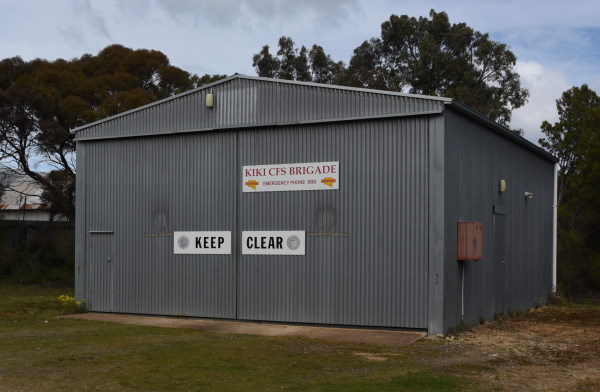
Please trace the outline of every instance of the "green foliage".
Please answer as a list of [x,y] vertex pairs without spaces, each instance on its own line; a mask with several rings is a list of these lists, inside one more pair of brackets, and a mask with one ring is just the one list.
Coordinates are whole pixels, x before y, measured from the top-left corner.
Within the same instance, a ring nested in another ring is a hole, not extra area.
[[280,37],[277,57],[271,56],[268,45],[253,57],[253,65],[260,76],[397,91],[454,98],[504,125],[509,123],[512,110],[525,104],[529,95],[527,90],[521,86],[519,76],[514,70],[516,58],[507,45],[490,40],[489,35],[475,31],[464,23],[450,24],[448,16],[445,12],[437,13],[431,9],[430,18],[391,15],[390,19],[381,25],[381,37],[368,39],[355,49],[347,67],[341,62],[335,62],[315,44],[307,59],[306,48],[296,49],[290,37]]
[[363,75],[365,71],[364,63],[374,68],[369,72],[376,76],[373,81],[379,84],[384,83],[386,89],[400,91],[407,89],[412,93],[450,97],[470,106],[494,120],[506,125],[510,120],[512,109],[522,106],[527,101],[528,91],[520,86],[519,76],[513,69],[517,59],[506,45],[489,39],[489,35],[475,31],[464,23],[450,24],[448,16],[445,12],[437,13],[431,9],[430,19],[393,15],[381,27],[381,38],[365,41],[351,59],[348,71],[350,75]]
[[364,41],[361,45],[354,50],[349,66],[342,75],[339,80],[339,84],[356,87],[372,88],[373,89],[402,91],[402,88],[393,88],[390,79],[392,76],[386,71],[382,51],[382,46],[377,38],[373,38],[368,41]]
[[291,80],[305,81],[330,84],[335,83],[345,69],[343,62],[334,62],[330,56],[326,54],[321,46],[313,45],[310,51],[303,46],[299,49],[295,47],[294,41],[288,37],[282,36],[279,40],[278,44],[279,48],[275,57],[270,53],[268,44],[263,47],[260,53],[253,55],[253,65],[257,72],[258,76]]
[[0,243],[0,279],[24,283],[37,283],[49,281],[67,284],[72,284],[74,277],[74,234],[72,229],[59,229],[55,228],[47,230],[44,234],[23,242],[14,247],[5,239],[9,236],[3,234]]
[[2,172],[0,172],[0,200],[2,199],[6,190],[8,182],[9,182],[8,179],[9,178],[8,173]]
[[580,87],[574,87],[564,92],[561,98],[556,101],[559,120],[553,125],[544,120],[540,128],[547,137],[539,140],[540,144],[559,159],[560,170],[559,193],[559,203],[564,198],[568,191],[572,175],[581,173],[592,174],[598,161],[594,162],[593,158],[597,158],[599,139],[597,127],[600,116],[600,97],[585,84]]
[[559,293],[558,292],[550,295],[549,294],[548,301],[548,305],[561,306],[568,306],[572,304],[572,302]]
[[[206,75],[198,77],[171,65],[166,55],[154,50],[134,50],[118,45],[110,45],[94,56],[87,54],[69,61],[60,59],[52,62],[39,59],[27,62],[17,57],[0,60],[0,169],[16,170],[27,175],[40,184],[44,191],[43,198],[55,214],[60,214],[71,220],[74,216],[74,187],[75,169],[74,164],[75,142],[70,130],[79,126],[147,104],[219,79],[225,75]],[[49,176],[42,176],[34,171],[33,157],[39,157],[55,168]]]
[[511,131],[512,132],[517,135],[523,137],[524,135],[524,130],[521,128],[517,128],[515,129],[510,129]]
[[69,221],[74,221],[75,191],[75,184],[70,175],[65,170],[53,170],[45,178],[49,185],[43,188],[41,199],[46,201],[52,216],[60,215],[64,217]]
[[56,299],[62,308],[65,314],[82,313],[86,312],[86,307],[85,303],[86,303],[85,299],[76,299],[75,297],[68,294],[60,294]]
[[227,77],[227,75],[221,75],[219,74],[211,75],[206,74],[201,77],[197,75],[193,75],[191,78],[193,88],[197,88],[207,84],[213,83],[218,81]]
[[567,90],[557,102],[559,119],[554,125],[544,121],[541,128],[546,137],[540,140],[540,144],[556,156],[559,160],[558,201],[558,283],[563,293],[569,296],[590,294],[600,292],[600,202],[600,149],[600,97],[586,85]]

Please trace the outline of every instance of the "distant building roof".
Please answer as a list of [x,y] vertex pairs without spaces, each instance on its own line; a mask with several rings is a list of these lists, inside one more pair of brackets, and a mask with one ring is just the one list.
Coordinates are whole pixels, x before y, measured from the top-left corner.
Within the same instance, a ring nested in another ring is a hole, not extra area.
[[49,207],[42,202],[41,195],[43,191],[41,187],[28,176],[4,172],[0,174],[0,183],[5,191],[0,193],[0,210],[45,210]]

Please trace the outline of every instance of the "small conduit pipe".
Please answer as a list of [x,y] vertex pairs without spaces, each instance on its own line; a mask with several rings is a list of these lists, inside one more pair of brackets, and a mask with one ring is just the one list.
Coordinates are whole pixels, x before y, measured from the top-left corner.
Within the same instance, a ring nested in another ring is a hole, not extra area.
[[557,215],[558,201],[557,197],[558,185],[558,175],[559,167],[558,163],[555,163],[554,168],[554,179],[553,202],[553,234],[552,257],[552,293],[556,293],[557,287]]
[[462,270],[461,287],[461,323],[464,324],[464,281],[465,261],[463,261],[461,262],[462,266]]

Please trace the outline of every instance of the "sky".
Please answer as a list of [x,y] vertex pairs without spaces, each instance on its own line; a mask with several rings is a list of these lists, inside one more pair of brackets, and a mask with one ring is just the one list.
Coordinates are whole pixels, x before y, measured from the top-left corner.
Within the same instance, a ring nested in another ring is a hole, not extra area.
[[145,0],[0,0],[3,21],[0,25],[0,59],[19,56],[26,60],[41,58],[49,60],[77,58],[86,53],[95,54],[108,45],[117,43],[127,47],[159,50],[169,57],[171,64],[195,74],[235,74],[257,75],[252,66],[252,57],[264,44],[276,49],[278,38],[285,35],[292,38],[298,46],[318,44],[337,61],[348,62],[354,49],[364,41],[380,35],[380,25],[392,15],[428,16],[431,9],[448,13],[451,23],[464,23],[478,31],[489,34],[492,40],[507,44],[517,57],[516,69],[530,94],[529,103],[513,112],[511,127],[524,129],[526,138],[535,143],[543,136],[540,131],[542,121],[557,121],[555,102],[565,90],[585,83],[600,94],[600,0],[492,0],[467,1],[367,0]]

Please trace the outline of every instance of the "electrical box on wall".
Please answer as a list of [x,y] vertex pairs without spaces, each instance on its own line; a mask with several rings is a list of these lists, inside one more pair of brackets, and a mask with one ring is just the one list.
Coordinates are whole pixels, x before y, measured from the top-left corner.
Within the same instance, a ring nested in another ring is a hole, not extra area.
[[457,246],[457,260],[480,260],[482,257],[482,222],[458,222],[457,231],[457,237],[458,241]]

